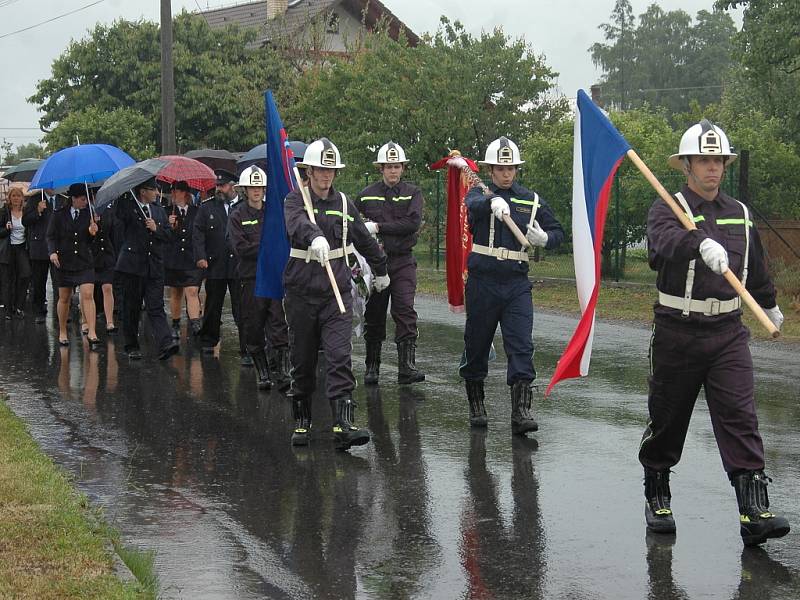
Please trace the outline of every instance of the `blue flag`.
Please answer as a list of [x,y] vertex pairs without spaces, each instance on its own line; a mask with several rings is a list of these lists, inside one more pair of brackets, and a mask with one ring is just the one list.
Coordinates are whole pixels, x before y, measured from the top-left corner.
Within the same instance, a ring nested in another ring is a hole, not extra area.
[[272,91],[266,91],[265,97],[267,164],[267,185],[263,223],[257,267],[255,296],[280,300],[285,296],[282,280],[283,272],[288,261],[290,248],[285,224],[283,207],[286,195],[295,188],[296,184],[293,174],[294,158],[287,141],[287,136],[272,95]]

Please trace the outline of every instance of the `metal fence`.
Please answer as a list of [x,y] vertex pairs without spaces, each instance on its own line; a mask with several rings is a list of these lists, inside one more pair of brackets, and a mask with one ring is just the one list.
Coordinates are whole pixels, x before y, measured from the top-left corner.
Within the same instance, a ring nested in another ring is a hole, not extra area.
[[[642,176],[638,175],[617,176],[612,193],[612,197],[607,216],[602,277],[608,280],[647,284],[655,284],[655,274],[647,265],[647,254],[644,239],[631,241],[625,234],[626,230],[623,218],[627,204],[641,199],[631,197],[634,182],[637,190],[641,189]],[[443,171],[435,171],[416,178],[412,175],[407,179],[421,188],[425,199],[423,223],[415,253],[421,267],[444,271],[446,249],[445,240],[447,212],[446,183]],[[560,210],[555,208],[556,216],[565,226],[566,239],[561,248],[549,252],[538,248],[534,251],[531,272],[535,278],[574,279],[571,230],[566,224],[571,223],[571,214],[560,214],[571,209],[571,200],[557,203],[546,197],[547,202],[566,208]],[[335,187],[354,198],[360,190],[379,179],[379,173],[368,173],[359,177],[338,177]],[[686,180],[678,171],[662,179],[662,184],[669,190],[679,190]],[[729,169],[724,185],[724,191],[734,197],[738,195],[738,179],[735,172]],[[542,178],[537,182],[530,181],[523,175],[519,183],[534,190],[541,189]],[[571,177],[550,180],[559,183],[558,188],[571,190]],[[657,196],[653,190],[649,197],[645,199],[648,205]]]

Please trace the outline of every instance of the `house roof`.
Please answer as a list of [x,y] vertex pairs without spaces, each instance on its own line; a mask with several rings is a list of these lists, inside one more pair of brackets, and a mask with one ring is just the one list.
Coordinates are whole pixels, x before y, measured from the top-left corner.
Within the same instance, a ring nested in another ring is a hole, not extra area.
[[267,21],[267,1],[261,0],[252,2],[200,12],[212,28],[221,28],[231,24],[237,24],[242,27],[256,27],[262,32],[258,39],[259,44],[267,43],[279,33],[284,36],[291,36],[302,30],[306,24],[325,11],[330,10],[339,4],[360,20],[366,6],[365,22],[368,28],[374,26],[382,16],[388,18],[389,34],[396,39],[402,28],[410,45],[416,46],[420,38],[395,16],[391,12],[380,0],[290,0],[286,14],[280,18]]

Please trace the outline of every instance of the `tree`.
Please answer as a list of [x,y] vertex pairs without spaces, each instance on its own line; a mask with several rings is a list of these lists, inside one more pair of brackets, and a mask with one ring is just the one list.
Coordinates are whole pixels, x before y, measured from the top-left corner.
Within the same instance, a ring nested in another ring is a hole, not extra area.
[[154,125],[147,117],[134,110],[123,108],[106,111],[95,105],[71,113],[64,118],[54,130],[43,136],[49,148],[57,149],[81,143],[105,143],[119,147],[138,159],[152,158],[156,153]]
[[14,151],[14,145],[9,143],[2,146],[4,156],[1,163],[7,166],[18,165],[23,159],[35,158],[37,159],[46,157],[45,149],[40,145],[36,143],[31,143],[19,145]]
[[[65,52],[53,62],[51,77],[38,83],[36,93],[29,99],[43,113],[40,124],[53,143],[72,143],[70,131],[92,132],[92,126],[82,114],[116,113],[125,123],[115,131],[122,139],[129,140],[129,134],[146,135],[134,146],[145,155],[160,147],[160,50],[157,24],[146,21],[133,22],[120,20],[109,26],[97,25],[86,39],[72,42]],[[256,36],[255,30],[244,30],[234,26],[213,31],[201,17],[184,12],[174,18],[174,50],[176,101],[176,126],[179,151],[206,146],[245,150],[263,141],[263,91],[268,88],[279,89],[287,80],[291,70],[284,69],[280,56],[268,49],[254,49],[250,47]]]

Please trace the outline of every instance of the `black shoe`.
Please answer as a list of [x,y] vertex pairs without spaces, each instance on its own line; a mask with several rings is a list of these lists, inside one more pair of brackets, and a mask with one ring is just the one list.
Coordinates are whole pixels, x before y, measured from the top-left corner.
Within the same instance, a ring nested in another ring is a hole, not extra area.
[[180,339],[180,321],[179,319],[177,320],[173,320],[172,323],[172,331],[171,335],[173,340],[176,341]]
[[110,326],[112,327],[106,327],[106,331],[107,335],[114,335],[118,333],[119,329],[119,328],[115,326]]
[[379,341],[366,341],[366,354],[365,363],[366,369],[364,377],[364,385],[377,385],[379,381],[379,372],[381,360],[381,355],[382,343]]
[[529,432],[533,432],[538,431],[538,425],[533,416],[532,410],[534,393],[532,383],[533,382],[521,380],[515,382],[511,388],[512,414],[511,418],[512,422],[512,434],[517,435],[524,435]]
[[25,317],[23,310],[19,309],[15,309],[14,313],[14,317],[19,320],[24,320],[24,315]]
[[669,484],[669,470],[659,471],[645,467],[645,473],[644,482],[646,502],[645,507],[645,515],[648,530],[654,533],[665,534],[672,534],[676,532],[676,527],[671,507],[671,496]]
[[127,351],[127,355],[130,360],[141,360],[143,357],[142,353],[140,349],[132,349]]
[[295,419],[295,427],[292,434],[291,441],[292,446],[304,446],[308,445],[311,426],[311,409],[309,397],[294,396],[292,400],[293,410],[293,415]]
[[163,349],[160,353],[158,358],[163,361],[178,353],[180,348],[179,343],[173,342]]
[[488,420],[486,410],[484,404],[484,380],[465,380],[466,393],[470,409],[470,426],[485,428],[488,424]]
[[88,338],[89,346],[91,351],[97,351],[101,349],[101,340],[98,338]]
[[789,534],[790,526],[788,520],[769,511],[769,501],[767,491],[767,485],[772,480],[760,471],[741,471],[731,475],[731,483],[735,489],[740,512],[740,533],[745,546],[754,546],[765,543],[769,538],[779,538]]
[[254,366],[254,362],[250,355],[245,354],[240,356],[240,366],[247,367],[252,367]]
[[425,374],[418,370],[415,363],[416,340],[412,339],[407,339],[397,343],[398,357],[398,384],[411,384],[425,381]]
[[269,390],[272,386],[272,382],[269,375],[269,371],[265,349],[263,348],[255,346],[250,348],[248,358],[252,357],[250,360],[255,369],[257,377],[257,388],[261,390]]
[[358,446],[366,444],[370,441],[370,434],[368,430],[359,428],[354,425],[355,415],[355,405],[349,395],[345,396],[341,396],[330,401],[333,415],[333,430],[336,449],[344,451],[348,450],[353,446]]

